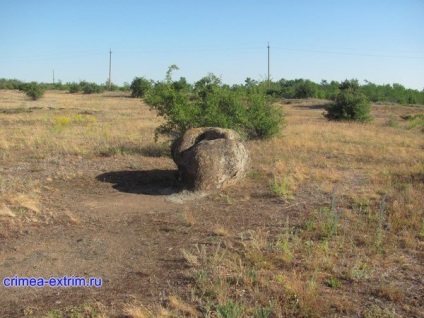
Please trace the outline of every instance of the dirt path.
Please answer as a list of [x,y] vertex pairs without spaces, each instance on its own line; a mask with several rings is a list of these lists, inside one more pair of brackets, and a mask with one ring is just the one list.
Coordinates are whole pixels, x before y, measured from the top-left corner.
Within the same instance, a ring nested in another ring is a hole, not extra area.
[[[190,282],[190,271],[181,249],[192,251],[196,245],[220,244],[221,238],[213,232],[216,226],[224,226],[226,230],[238,233],[252,228],[278,224],[282,219],[270,202],[268,194],[262,197],[259,190],[254,201],[244,195],[243,189],[230,195],[224,194],[185,202],[180,204],[166,200],[181,190],[176,182],[174,165],[170,159],[140,158],[136,169],[130,167],[135,158],[78,159],[72,156],[64,159],[61,165],[69,171],[82,171],[81,175],[68,179],[59,179],[42,183],[41,200],[44,214],[52,216],[43,223],[24,223],[19,234],[15,233],[2,238],[0,249],[0,276],[2,280],[6,277],[69,277],[102,278],[102,288],[6,288],[0,285],[0,317],[20,317],[27,311],[39,317],[49,311],[82,304],[99,302],[111,309],[115,308],[122,313],[122,305],[135,300],[146,305],[160,304],[167,300],[169,295],[181,295],[187,293],[186,285]],[[38,180],[47,180],[46,171],[50,172],[54,167],[45,168],[45,163],[36,161],[32,163],[17,163],[7,170],[18,178],[18,174]]]
[[[19,316],[25,308],[52,308],[98,300],[109,305],[125,303],[133,297],[147,302],[156,301],[164,297],[171,284],[176,285],[184,283],[184,270],[186,266],[181,256],[181,248],[188,247],[197,239],[193,232],[181,219],[181,205],[167,202],[164,195],[155,195],[162,191],[173,192],[167,186],[131,184],[124,180],[131,180],[131,171],[119,173],[99,175],[96,180],[76,180],[72,182],[62,182],[52,186],[55,190],[48,199],[52,205],[56,204],[68,207],[72,214],[68,215],[70,222],[57,222],[52,225],[27,229],[21,236],[4,240],[0,248],[0,273],[2,278],[17,275],[21,277],[59,277],[68,276],[93,277],[102,278],[104,285],[100,288],[0,288],[0,317]],[[171,172],[166,170],[147,172],[161,181],[169,177]]]

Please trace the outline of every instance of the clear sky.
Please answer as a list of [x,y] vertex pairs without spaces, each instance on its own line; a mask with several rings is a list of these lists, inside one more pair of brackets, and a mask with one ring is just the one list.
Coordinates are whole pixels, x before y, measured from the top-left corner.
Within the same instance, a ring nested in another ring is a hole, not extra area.
[[156,80],[163,79],[168,66],[175,63],[181,69],[174,73],[175,79],[184,76],[190,82],[197,81],[210,72],[222,77],[223,82],[228,84],[243,83],[247,76],[259,80],[267,77],[267,43],[270,43],[271,76],[273,80],[303,78],[319,82],[323,79],[339,81],[356,77],[361,82],[366,80],[379,84],[399,83],[409,88],[424,89],[424,0],[255,0],[208,0],[154,0],[86,1],[34,0],[0,0],[0,78],[16,78],[21,80],[51,82],[54,68],[56,78],[64,82],[84,80],[102,83],[107,80],[109,69],[109,49],[112,49],[112,81],[117,84],[131,81],[136,75]]

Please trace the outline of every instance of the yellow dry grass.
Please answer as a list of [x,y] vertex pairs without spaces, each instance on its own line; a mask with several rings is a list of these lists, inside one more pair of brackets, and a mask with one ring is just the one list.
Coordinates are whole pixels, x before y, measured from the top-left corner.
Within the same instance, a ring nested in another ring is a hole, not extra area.
[[177,311],[182,313],[186,316],[193,317],[200,317],[201,315],[194,307],[186,303],[179,298],[175,296],[170,296],[169,299],[169,304],[171,308]]
[[225,226],[217,224],[213,226],[212,231],[215,235],[219,236],[228,237],[230,234],[230,232]]
[[[27,170],[31,160],[40,161],[40,169],[49,174],[45,177],[48,182],[54,179],[71,179],[81,175],[81,171],[75,170],[67,165],[66,156],[75,156],[81,158],[93,158],[97,156],[109,156],[125,154],[140,154],[144,147],[151,152],[158,148],[154,143],[154,130],[161,120],[139,99],[131,99],[127,93],[106,93],[99,95],[70,94],[66,92],[48,91],[43,98],[37,101],[29,101],[24,93],[18,91],[0,90],[0,168],[16,170],[18,173],[9,172],[5,177],[0,173],[0,201],[3,205],[2,215],[17,216],[28,221],[36,221],[38,217],[43,215],[43,208],[40,202],[38,180],[32,180],[32,177],[20,172]],[[68,214],[69,222],[79,223],[75,217]]]
[[72,212],[68,210],[66,210],[64,214],[69,218],[69,222],[72,224],[77,225],[81,223],[81,220]]
[[0,207],[0,216],[13,217],[14,217],[17,215],[11,211],[10,208],[4,205]]
[[143,305],[139,304],[129,304],[125,305],[123,310],[125,315],[130,318],[152,318],[153,314],[146,308]]
[[[356,303],[361,296],[349,294],[348,286],[353,280],[360,293],[371,292],[390,304],[407,302],[401,287],[404,282],[400,278],[394,283],[373,286],[371,280],[380,278],[380,271],[398,271],[399,254],[410,262],[408,254],[422,253],[424,233],[424,167],[423,134],[421,130],[392,127],[387,124],[392,114],[392,106],[374,106],[375,121],[365,124],[346,122],[329,122],[322,116],[323,110],[313,106],[322,102],[310,100],[294,102],[285,106],[288,124],[281,137],[266,142],[258,141],[249,143],[253,171],[248,176],[246,191],[259,184],[268,182],[271,193],[295,201],[288,206],[307,202],[307,210],[294,227],[287,221],[287,225],[279,235],[261,229],[244,234],[243,249],[230,250],[223,260],[216,261],[213,256],[203,257],[202,252],[190,256],[197,261],[190,263],[194,268],[196,280],[195,293],[212,295],[216,304],[230,311],[230,301],[244,313],[265,312],[271,307],[276,315],[310,317],[336,315],[366,315],[368,311]],[[423,112],[420,108],[397,107],[393,110],[398,115]],[[230,241],[237,233],[226,233],[225,242]],[[418,307],[406,306],[413,313],[419,311]],[[279,299],[280,303],[269,304],[269,299]],[[327,197],[326,207],[322,206],[322,197]],[[408,299],[410,305],[415,303],[412,299]],[[255,306],[250,299],[255,299]],[[246,296],[240,290],[246,291]]]
[[[380,116],[370,123],[366,124],[346,122],[329,122],[322,115],[323,109],[312,109],[308,107],[320,101],[307,101],[285,106],[288,124],[283,133],[283,137],[274,139],[268,142],[256,142],[251,145],[254,155],[254,165],[270,175],[289,177],[291,191],[295,191],[299,185],[307,183],[317,183],[323,191],[330,193],[336,185],[341,193],[352,197],[363,196],[377,199],[381,194],[391,192],[397,177],[401,176],[405,178],[423,173],[424,167],[423,134],[417,129],[400,129],[387,126],[387,122],[390,118],[389,106],[376,106],[374,112],[379,114],[383,112],[386,116]],[[412,111],[419,112],[420,109],[409,109],[405,107],[406,114]]]
[[[70,94],[66,92],[46,92],[45,97],[38,101],[28,101],[22,92],[0,90],[0,151],[7,152],[5,159],[14,160],[18,159],[18,153],[24,152],[40,158],[56,154],[67,154],[87,156],[94,156],[100,153],[135,151],[142,146],[147,146],[153,143],[153,131],[160,121],[148,107],[139,99],[128,98],[128,94],[120,93],[108,93],[96,95]],[[16,113],[10,113],[13,109]]]

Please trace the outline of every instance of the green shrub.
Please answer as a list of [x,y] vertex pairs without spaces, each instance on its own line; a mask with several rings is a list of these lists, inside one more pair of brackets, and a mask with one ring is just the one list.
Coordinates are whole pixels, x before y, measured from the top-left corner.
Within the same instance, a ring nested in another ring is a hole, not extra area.
[[327,108],[327,112],[326,117],[331,120],[350,120],[363,122],[367,121],[371,119],[370,114],[371,106],[365,95],[361,93],[359,89],[359,85],[357,80],[353,80],[349,81],[347,80],[343,82],[339,85],[340,92],[336,96],[334,104],[330,104]]
[[105,89],[105,87],[92,82],[91,83],[89,82],[81,81],[79,84],[80,87],[83,93],[85,94],[102,93]]
[[341,287],[341,281],[334,277],[329,277],[331,278],[328,278],[325,282],[326,285],[331,288],[336,289],[340,287]]
[[416,115],[411,115],[401,116],[402,119],[409,121],[409,124],[405,127],[408,129],[412,129],[417,127],[422,129],[421,130],[424,132],[424,114],[414,114]]
[[79,93],[81,91],[81,87],[78,83],[74,82],[68,84],[70,94],[71,93]]
[[[68,88],[70,93],[77,93],[82,92],[85,94],[101,93],[105,91],[106,87],[103,85],[99,85],[93,82],[80,81],[79,83],[74,82],[65,84]],[[112,89],[117,89],[117,85],[112,85]]]
[[217,317],[224,318],[236,318],[243,317],[245,313],[244,312],[245,309],[243,305],[239,303],[235,302],[233,302],[230,298],[225,304],[221,304],[217,306]]
[[147,91],[152,87],[152,83],[148,80],[143,77],[135,77],[130,86],[131,94],[132,97],[136,98],[140,98],[144,97]]
[[294,86],[294,98],[316,98],[318,93],[318,85],[309,80],[305,80],[304,82],[303,80],[299,82]]
[[161,82],[157,82],[151,90],[147,93],[145,100],[150,107],[156,111],[158,115],[166,119],[165,123],[156,128],[155,133],[157,139],[159,133],[172,137],[176,137],[189,128],[196,125],[195,120],[198,116],[198,115],[193,103],[190,103],[190,95],[179,91],[175,91],[169,83]]
[[191,86],[187,81],[185,77],[180,77],[181,78],[177,81],[174,81],[172,84],[173,88],[178,91],[185,90],[185,91],[189,91],[191,90]]
[[24,83],[20,81],[15,79],[10,79],[0,78],[0,89],[8,89],[12,90],[15,89],[19,89],[23,84]]
[[130,85],[128,82],[124,82],[123,86],[120,87],[119,90],[125,92],[129,92],[131,90]]
[[281,109],[274,106],[266,100],[264,94],[250,94],[247,100],[247,119],[248,123],[246,127],[248,134],[251,138],[255,138],[264,139],[269,138],[279,133],[280,129],[284,126],[285,123],[283,114]]
[[44,89],[41,85],[36,83],[37,82],[33,82],[25,84],[24,83],[21,87],[21,91],[22,89],[26,94],[29,97],[34,101],[40,99],[44,94]]
[[167,121],[156,129],[156,138],[160,133],[175,138],[184,133],[187,129],[197,127],[218,127],[234,129],[243,136],[250,139],[271,137],[278,133],[283,123],[283,115],[281,109],[273,106],[263,93],[249,93],[245,90],[233,90],[221,84],[221,80],[212,73],[195,83],[193,91],[176,87],[170,79],[168,70],[166,82],[157,82],[146,96],[145,101],[160,115]]

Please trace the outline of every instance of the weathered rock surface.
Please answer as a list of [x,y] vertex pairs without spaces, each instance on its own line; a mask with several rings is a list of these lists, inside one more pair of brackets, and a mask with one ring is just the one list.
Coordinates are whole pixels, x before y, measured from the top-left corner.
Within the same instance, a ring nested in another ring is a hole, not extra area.
[[208,127],[190,129],[181,137],[174,142],[171,148],[172,156],[179,169],[180,178],[188,189],[196,191],[212,192],[215,190],[234,184],[244,177],[248,161],[248,153],[238,133],[232,130],[228,129]]

